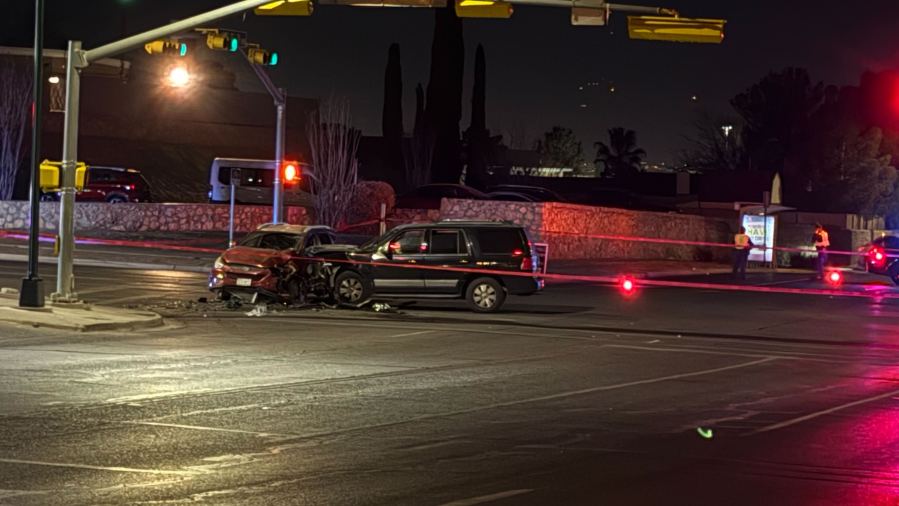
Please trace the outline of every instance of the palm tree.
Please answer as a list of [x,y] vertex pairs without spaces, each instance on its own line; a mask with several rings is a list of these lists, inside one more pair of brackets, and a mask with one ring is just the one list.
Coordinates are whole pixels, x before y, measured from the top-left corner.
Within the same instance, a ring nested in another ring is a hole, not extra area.
[[609,129],[609,144],[597,141],[595,145],[597,152],[595,163],[603,165],[603,176],[609,178],[624,177],[639,171],[641,161],[646,155],[645,150],[637,147],[635,131],[620,127]]

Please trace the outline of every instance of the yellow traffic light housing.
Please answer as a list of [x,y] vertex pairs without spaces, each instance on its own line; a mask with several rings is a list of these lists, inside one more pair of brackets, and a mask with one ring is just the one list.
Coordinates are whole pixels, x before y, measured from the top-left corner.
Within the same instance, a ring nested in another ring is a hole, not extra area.
[[[61,169],[62,163],[46,160],[40,163],[40,171],[39,184],[42,191],[58,191],[61,187]],[[87,165],[83,162],[77,162],[75,172],[75,189],[79,191],[83,190],[85,180]]]
[[266,50],[258,47],[248,47],[247,56],[251,63],[267,66],[275,66],[280,62],[279,52]]
[[159,54],[177,56],[181,57],[186,56],[188,49],[187,43],[173,38],[171,39],[157,40],[145,44],[144,47],[147,53],[153,55]]
[[254,9],[255,15],[268,16],[310,16],[313,11],[313,4],[311,0],[279,0],[261,6]]
[[461,18],[483,18],[506,19],[510,18],[513,13],[513,7],[511,3],[502,1],[480,0],[456,0],[455,7],[456,15]]
[[239,50],[242,36],[234,32],[226,32],[215,30],[206,33],[206,44],[209,49],[214,50],[233,52],[237,52]]
[[631,39],[680,42],[707,43],[720,44],[724,38],[724,26],[727,20],[717,19],[695,19],[675,17],[649,16],[628,16],[628,31]]
[[601,8],[584,7],[572,7],[571,12],[571,24],[575,26],[604,26],[608,24],[611,10],[608,4]]

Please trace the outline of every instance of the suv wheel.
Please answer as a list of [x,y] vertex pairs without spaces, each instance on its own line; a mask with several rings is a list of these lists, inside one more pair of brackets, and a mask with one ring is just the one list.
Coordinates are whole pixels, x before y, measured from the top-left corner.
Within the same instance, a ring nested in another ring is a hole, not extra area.
[[128,198],[124,196],[120,195],[112,195],[106,198],[108,203],[124,203],[128,202]]
[[497,312],[502,306],[506,297],[505,291],[501,284],[495,279],[485,277],[476,279],[469,284],[466,293],[466,299],[473,310],[477,312]]
[[364,277],[354,271],[345,271],[337,275],[335,282],[335,295],[339,304],[347,306],[359,307],[370,299],[372,290]]

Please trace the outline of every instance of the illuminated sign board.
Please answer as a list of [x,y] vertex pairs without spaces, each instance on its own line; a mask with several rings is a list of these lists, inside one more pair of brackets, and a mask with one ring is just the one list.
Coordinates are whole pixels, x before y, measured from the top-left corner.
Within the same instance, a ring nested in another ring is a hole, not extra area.
[[742,215],[742,225],[745,229],[753,244],[757,246],[764,246],[769,249],[764,250],[753,248],[750,253],[749,261],[758,262],[772,262],[773,251],[775,231],[775,220],[773,216]]

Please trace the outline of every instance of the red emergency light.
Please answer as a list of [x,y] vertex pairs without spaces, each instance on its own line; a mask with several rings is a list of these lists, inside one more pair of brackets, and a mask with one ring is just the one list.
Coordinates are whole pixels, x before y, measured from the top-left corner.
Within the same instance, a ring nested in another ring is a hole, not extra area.
[[628,276],[625,276],[620,279],[619,284],[619,288],[623,295],[627,297],[635,294],[637,289],[636,283],[632,277]]
[[834,270],[826,273],[825,279],[827,283],[833,286],[839,286],[843,281],[843,274],[839,271]]

